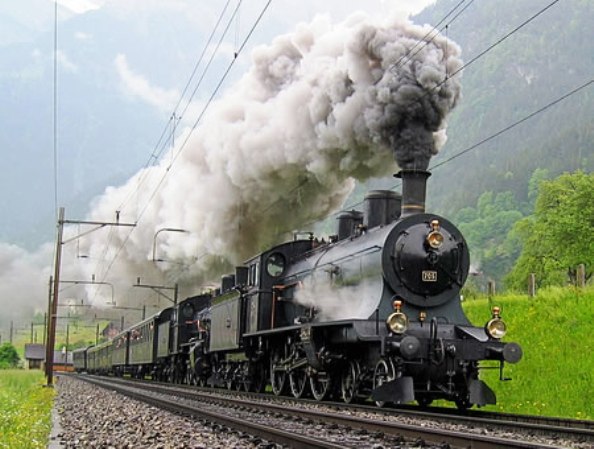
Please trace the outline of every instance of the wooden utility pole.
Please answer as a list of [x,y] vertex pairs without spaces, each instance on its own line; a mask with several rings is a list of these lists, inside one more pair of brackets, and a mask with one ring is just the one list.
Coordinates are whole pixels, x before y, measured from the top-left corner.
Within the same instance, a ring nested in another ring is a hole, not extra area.
[[51,300],[51,304],[50,311],[48,315],[49,319],[48,333],[46,353],[46,368],[47,386],[53,386],[53,366],[56,328],[57,314],[57,307],[59,295],[59,287],[61,260],[62,243],[63,237],[64,215],[64,209],[62,206],[59,211],[58,225],[55,258],[53,285],[53,294]]
[[536,294],[536,280],[535,273],[530,273],[529,277],[528,286],[528,293],[529,297],[534,297]]
[[[47,327],[47,312],[44,313],[43,333],[43,343],[44,347],[46,345]],[[48,297],[51,301],[51,276],[50,279],[50,291]]]
[[585,268],[585,264],[579,264],[577,268],[577,276],[576,283],[577,287],[581,288],[585,287],[585,277],[586,272]]

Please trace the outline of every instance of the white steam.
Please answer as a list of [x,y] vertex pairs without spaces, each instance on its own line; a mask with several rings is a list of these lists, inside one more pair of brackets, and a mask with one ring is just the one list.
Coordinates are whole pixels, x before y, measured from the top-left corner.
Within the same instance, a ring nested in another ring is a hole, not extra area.
[[[458,77],[447,77],[462,66],[458,46],[440,35],[427,43],[422,41],[430,29],[397,20],[378,22],[358,13],[337,26],[322,18],[299,26],[294,33],[278,37],[271,44],[253,50],[251,70],[208,110],[209,114],[193,133],[178,137],[173,166],[171,155],[164,157],[160,165],[143,170],[121,187],[108,189],[94,204],[90,220],[112,219],[116,210],[121,210],[120,221],[139,223],[131,233],[129,228],[118,228],[109,233],[96,232],[80,241],[81,251],[97,262],[90,263],[87,270],[129,287],[138,276],[150,283],[178,281],[190,295],[196,285],[265,248],[304,223],[324,216],[340,207],[356,181],[395,173],[394,157],[401,167],[426,168],[430,158],[437,150],[436,142],[444,140],[445,117],[459,99],[460,87]],[[180,228],[189,232],[162,232],[155,238],[157,230],[168,227]],[[152,262],[153,244],[156,257],[168,262]]]
[[48,245],[41,248],[35,253],[30,253],[14,245],[0,243],[0,327],[2,327],[2,342],[8,341],[7,329],[11,321],[21,322],[25,319],[31,320],[36,312],[43,304],[47,304],[50,270],[47,266],[47,261],[52,259],[52,248]]
[[343,285],[337,288],[332,285],[328,276],[313,276],[306,277],[295,292],[295,303],[315,308],[315,316],[318,321],[326,321],[346,319],[368,319],[375,311],[378,305],[378,298],[381,298],[381,285],[369,278],[364,278],[359,284],[347,286]]

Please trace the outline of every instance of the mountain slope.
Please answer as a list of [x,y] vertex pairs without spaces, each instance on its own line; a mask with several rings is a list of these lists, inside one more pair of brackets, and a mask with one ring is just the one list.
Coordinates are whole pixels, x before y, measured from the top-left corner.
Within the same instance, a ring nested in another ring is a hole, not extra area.
[[[550,1],[530,0],[519,2],[511,0],[490,0],[473,3],[448,26],[447,34],[462,47],[464,59],[468,65],[463,73],[463,99],[454,111],[449,122],[448,141],[432,165],[439,164],[525,118],[594,78],[594,45],[589,28],[594,19],[594,4],[586,0],[570,0],[555,4],[482,56],[480,54],[548,5]],[[520,202],[526,199],[528,181],[535,168],[548,168],[551,175],[578,169],[590,171],[594,168],[594,129],[591,125],[591,118],[594,114],[594,84],[582,90],[499,136],[436,169],[430,183],[430,203],[445,212],[475,203],[479,195],[488,190],[499,191],[512,190]],[[459,0],[443,0],[425,10],[414,21],[436,24],[458,4]]]

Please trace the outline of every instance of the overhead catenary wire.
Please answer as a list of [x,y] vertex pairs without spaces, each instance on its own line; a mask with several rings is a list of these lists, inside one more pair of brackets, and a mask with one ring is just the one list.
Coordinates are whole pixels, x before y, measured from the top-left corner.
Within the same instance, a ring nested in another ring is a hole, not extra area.
[[544,112],[554,106],[588,87],[594,83],[594,79],[590,79],[590,80],[575,88],[559,97],[542,107],[538,109],[487,137],[446,159],[431,167],[429,167],[433,170],[442,166],[458,158],[480,146],[494,139],[527,121],[539,114]]
[[54,200],[55,205],[54,209],[55,215],[55,221],[57,224],[58,218],[59,192],[59,186],[58,177],[59,173],[58,168],[58,1],[54,0],[54,35],[53,74],[53,150]]
[[[140,175],[135,188],[130,190],[118,208],[119,211],[123,210],[131,200],[140,190],[149,177],[150,173],[147,169],[152,165],[158,161],[166,147],[167,139],[163,139],[168,133],[172,120],[180,119],[186,111],[187,105],[181,116],[177,112],[205,56],[228,9],[231,0],[227,0],[223,8],[219,14],[218,18],[199,56],[168,121],[165,125],[161,134],[147,161],[141,170]],[[112,227],[109,231],[100,260],[105,261],[109,247],[116,231]],[[201,78],[188,101],[189,105],[210,66],[210,63],[204,70]],[[233,20],[234,14],[230,19],[221,39],[225,36],[229,27]],[[100,262],[99,262],[94,271],[101,274]],[[174,123],[172,132],[175,132],[175,123]],[[215,49],[214,54],[218,51]]]
[[[565,100],[594,84],[594,78],[589,80],[560,96],[536,110],[475,143],[444,160],[430,167],[429,170],[433,171],[458,158],[474,150],[488,142],[510,131],[520,125],[555,106]],[[353,209],[363,204],[363,200],[343,207],[340,211],[330,215],[337,216],[346,210]],[[300,225],[303,227],[313,225],[320,220],[313,220]],[[289,233],[294,230],[288,229],[277,234],[277,237]],[[402,185],[397,183],[388,189],[392,190]]]
[[175,154],[171,163],[166,169],[161,179],[156,187],[153,191],[140,213],[137,221],[139,221],[156,195],[169,173],[171,168],[186,148],[190,138],[203,118],[219,91],[236,62],[238,57],[246,46],[248,41],[255,30],[272,1],[273,0],[268,0],[268,1],[261,12],[245,38],[214,89],[191,128],[187,134],[179,149]]
[[[246,36],[237,50],[233,58],[227,67],[213,91],[183,142],[181,143],[180,148],[174,156],[173,159],[150,196],[144,207],[140,212],[137,218],[136,223],[140,222],[147,210],[150,204],[163,184],[170,170],[186,147],[190,137],[196,129],[225,81],[238,58],[245,48],[247,44],[273,0],[268,0],[260,12]],[[115,262],[136,228],[131,228],[127,235],[113,257],[102,276],[102,281],[104,281],[109,273]]]
[[[272,1],[270,0],[265,5],[239,49],[235,51],[234,58],[228,67],[219,84],[215,89],[190,131],[169,165],[138,216],[137,221],[139,221],[163,184],[163,183],[175,161],[184,149],[189,139],[227,76],[228,73],[234,64],[237,57],[241,52]],[[218,43],[217,48],[219,47],[224,37],[227,33],[233,20],[236,19],[236,42],[238,37],[239,22],[238,15],[242,0],[238,0],[237,5]],[[204,77],[216,53],[215,49],[199,81],[195,87],[180,116],[184,116]],[[130,193],[125,201],[126,204],[148,177],[148,172],[145,171],[141,176],[135,189]],[[461,0],[438,24],[442,23],[462,5],[467,0]],[[163,150],[163,148],[155,155],[154,150],[144,168],[148,168],[152,161],[157,159]],[[113,234],[114,230],[110,230],[110,234],[101,259],[105,259]],[[182,95],[175,108],[174,113],[177,111],[190,84],[190,80],[186,85]],[[290,194],[297,190],[308,182],[306,178],[288,193]],[[228,6],[230,0],[228,0],[220,16],[215,29],[217,28]],[[209,41],[200,57],[201,62],[206,49],[210,44],[214,35],[214,29]],[[452,20],[456,19],[474,0],[471,0]],[[198,65],[197,63],[191,76],[191,80],[197,72]],[[281,199],[264,209],[270,210]],[[106,276],[114,262],[112,261],[107,268],[105,276]],[[161,135],[160,142],[167,130],[167,126]],[[124,247],[131,234],[123,242],[122,247]],[[116,258],[121,250],[116,253]],[[429,44],[424,41],[424,45]],[[124,207],[124,202],[120,208]],[[99,268],[95,271],[100,272]],[[134,232],[134,228],[130,232]]]
[[[166,142],[165,137],[168,133],[169,125],[176,115],[181,120],[187,108],[187,105],[182,114],[177,114],[178,110],[195,77],[199,67],[203,61],[207,51],[210,47],[215,35],[230,4],[231,0],[227,0],[219,15],[217,20],[200,54],[173,110],[168,121],[165,125],[160,136],[143,168],[145,169],[156,163],[161,156],[165,148]],[[122,210],[128,202],[140,188],[146,179],[146,173],[141,178],[136,189],[130,192],[120,205],[119,210]],[[188,102],[191,102],[193,97],[201,83],[204,76],[204,73]]]
[[[438,30],[438,27],[462,5],[467,0],[462,0],[457,4],[428,32],[404,55],[403,55],[387,69],[391,71],[400,67],[410,60],[415,56],[434,40],[439,34],[456,20],[475,0],[472,0],[448,22],[442,28]],[[435,34],[429,39],[429,38],[434,32]],[[379,83],[379,80],[375,81]]]
[[[458,74],[491,51],[506,40],[560,1],[561,0],[554,0],[545,6],[496,41],[471,59],[455,71],[447,75],[441,82],[434,86],[418,98],[411,101],[411,105],[421,101],[433,92],[445,84],[452,77]],[[461,0],[439,23],[443,23],[447,17],[449,17],[465,0]],[[398,63],[402,61],[404,57],[410,55],[410,51],[408,54],[402,57],[386,71],[394,69]],[[457,14],[448,25],[460,15],[465,10],[472,4],[472,0],[466,7]],[[424,39],[429,36],[436,27],[434,27],[432,31],[426,34],[419,43]],[[346,208],[357,207],[361,202]],[[315,223],[314,221],[301,226],[306,226]],[[425,46],[436,37],[434,36],[429,42],[425,42]],[[275,203],[279,201],[278,199]]]
[[[175,155],[169,167],[167,167],[159,183],[153,192],[139,216],[139,221],[148,207],[148,206],[160,188],[174,162],[176,161],[186,146],[190,135],[195,130],[202,118],[209,105],[216,95],[220,87],[224,81],[228,73],[235,61],[234,59],[223,76],[219,84],[214,90],[212,95],[206,104],[202,112],[197,119],[180,148]],[[472,59],[458,70],[449,76],[454,76],[463,69],[466,68],[492,50],[529,23],[531,22],[560,0],[555,0],[505,35],[485,50]],[[106,271],[105,276],[108,274],[109,270],[117,258],[117,256],[123,248],[130,235],[130,233],[120,248]],[[245,40],[238,52],[239,53],[245,44]],[[300,185],[291,190],[294,191],[302,186]],[[439,85],[434,88],[441,87]]]
[[[146,163],[135,188],[130,191],[118,209],[122,210],[132,197],[137,193],[148,178],[150,173],[147,169],[152,165],[153,159],[155,162],[160,158],[165,146],[165,141],[159,150],[158,146],[167,132],[172,119],[176,114],[202,62],[207,51],[210,47],[221,22],[227,10],[231,0],[227,0],[226,4],[220,14],[216,24],[212,31],[188,80],[170,118],[163,131],[157,145]],[[220,37],[217,45],[213,51],[209,60],[206,66],[203,70],[200,78],[187,101],[185,106],[179,117],[183,117],[202,83],[222,43],[230,28],[236,14],[243,0],[239,0],[238,4],[228,21],[227,24]],[[100,260],[105,261],[113,237],[116,230],[111,228]],[[94,272],[101,273],[101,270],[98,265]],[[159,181],[157,190],[163,182]]]

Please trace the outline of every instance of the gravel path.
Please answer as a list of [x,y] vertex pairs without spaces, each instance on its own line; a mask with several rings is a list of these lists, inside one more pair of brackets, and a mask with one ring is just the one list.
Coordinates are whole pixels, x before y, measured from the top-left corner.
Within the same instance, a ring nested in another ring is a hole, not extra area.
[[159,449],[190,448],[197,449],[224,448],[251,449],[276,448],[276,445],[264,442],[257,438],[236,432],[217,425],[210,425],[169,413],[130,399],[113,392],[92,386],[86,383],[67,376],[60,376],[56,384],[57,392],[55,403],[55,409],[60,419],[60,428],[56,429],[55,441],[51,444],[51,448],[92,448],[113,449],[128,448]]

